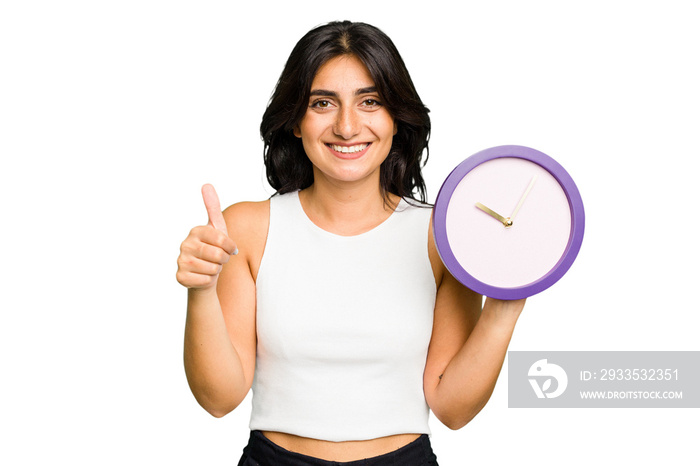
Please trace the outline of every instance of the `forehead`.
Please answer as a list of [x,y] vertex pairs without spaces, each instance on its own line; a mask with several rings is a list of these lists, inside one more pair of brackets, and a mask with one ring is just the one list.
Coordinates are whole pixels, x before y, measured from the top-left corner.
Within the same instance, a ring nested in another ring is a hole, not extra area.
[[371,87],[375,84],[367,68],[358,58],[353,55],[342,55],[330,59],[319,68],[312,83],[312,90],[317,89],[340,90],[354,90],[362,88]]

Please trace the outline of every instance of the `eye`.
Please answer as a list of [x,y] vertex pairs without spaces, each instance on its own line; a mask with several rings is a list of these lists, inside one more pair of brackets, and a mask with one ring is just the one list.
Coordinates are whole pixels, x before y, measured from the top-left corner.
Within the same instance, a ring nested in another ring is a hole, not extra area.
[[367,107],[376,107],[381,106],[381,102],[379,100],[372,98],[368,98],[363,101],[363,105]]
[[330,101],[321,99],[313,102],[312,101],[311,107],[316,108],[320,108],[322,109],[329,108],[331,105]]

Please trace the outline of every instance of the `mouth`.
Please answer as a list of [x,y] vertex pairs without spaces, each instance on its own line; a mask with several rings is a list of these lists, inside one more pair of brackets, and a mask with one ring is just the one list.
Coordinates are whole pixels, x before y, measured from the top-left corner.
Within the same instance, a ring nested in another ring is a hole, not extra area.
[[351,159],[358,158],[364,154],[371,143],[365,143],[347,146],[343,145],[331,144],[329,143],[325,145],[337,156],[341,158],[347,159]]

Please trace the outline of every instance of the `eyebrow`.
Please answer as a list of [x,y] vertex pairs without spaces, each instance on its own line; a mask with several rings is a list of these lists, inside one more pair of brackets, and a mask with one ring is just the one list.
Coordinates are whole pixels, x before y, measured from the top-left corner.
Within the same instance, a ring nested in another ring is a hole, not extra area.
[[[338,93],[334,91],[322,89],[315,89],[310,91],[310,96],[323,96],[338,97]],[[356,90],[354,94],[357,96],[358,95],[373,93],[377,93],[377,89],[374,85],[370,87],[360,88]]]

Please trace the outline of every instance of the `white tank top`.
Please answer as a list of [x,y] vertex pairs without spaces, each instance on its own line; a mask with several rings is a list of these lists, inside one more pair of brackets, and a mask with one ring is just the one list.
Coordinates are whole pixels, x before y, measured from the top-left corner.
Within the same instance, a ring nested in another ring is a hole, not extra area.
[[394,213],[384,222],[368,232],[355,236],[341,236],[325,231],[309,220],[300,203],[297,192],[271,197],[269,233],[257,279],[257,352],[250,426],[251,430],[266,430],[331,441],[363,440],[404,433],[429,433],[428,419],[429,411],[423,392],[423,376],[432,327],[436,288],[428,254],[428,234],[431,209],[412,206],[402,200]]

